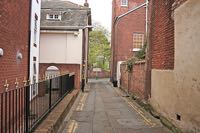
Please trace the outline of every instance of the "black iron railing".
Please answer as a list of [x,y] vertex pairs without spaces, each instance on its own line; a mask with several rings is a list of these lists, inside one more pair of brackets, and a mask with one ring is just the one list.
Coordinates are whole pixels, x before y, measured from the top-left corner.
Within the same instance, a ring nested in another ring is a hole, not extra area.
[[74,74],[67,74],[61,76],[52,78],[33,84],[24,87],[6,91],[7,92],[0,93],[0,132],[3,133],[26,133],[34,131],[34,130],[37,126],[58,103],[70,92],[74,89],[74,84],[75,78]]

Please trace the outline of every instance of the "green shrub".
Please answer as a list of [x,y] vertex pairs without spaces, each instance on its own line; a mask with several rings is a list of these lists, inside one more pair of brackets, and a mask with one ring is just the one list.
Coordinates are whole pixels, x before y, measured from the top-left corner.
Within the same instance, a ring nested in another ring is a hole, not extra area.
[[145,59],[146,53],[146,51],[147,43],[145,43],[142,49],[136,53],[136,57],[139,59]]

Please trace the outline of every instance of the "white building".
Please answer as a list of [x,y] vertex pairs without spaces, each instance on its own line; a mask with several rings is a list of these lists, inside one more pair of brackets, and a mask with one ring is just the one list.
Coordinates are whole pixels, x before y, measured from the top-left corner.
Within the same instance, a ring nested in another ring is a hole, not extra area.
[[30,62],[29,76],[31,84],[38,82],[39,76],[39,48],[40,32],[40,21],[41,5],[41,0],[32,0],[31,15],[31,29],[30,46]]
[[42,75],[49,74],[48,70],[51,68],[55,68],[56,72],[62,74],[69,72],[75,72],[75,87],[80,89],[82,79],[87,77],[86,73],[87,67],[88,36],[90,28],[88,25],[91,25],[91,11],[89,7],[88,9],[88,4],[85,3],[85,7],[68,1],[52,0],[42,0],[41,19],[41,24],[40,55],[40,74]]

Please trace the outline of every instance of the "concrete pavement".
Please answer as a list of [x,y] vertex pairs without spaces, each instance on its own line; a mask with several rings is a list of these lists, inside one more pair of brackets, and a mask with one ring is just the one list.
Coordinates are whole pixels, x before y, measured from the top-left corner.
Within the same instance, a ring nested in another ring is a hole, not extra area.
[[102,80],[101,82],[95,82],[95,80],[91,80],[91,81],[87,86],[86,92],[80,94],[77,99],[70,112],[63,123],[60,128],[59,133],[170,133],[170,131],[165,128],[158,120],[154,118],[129,99],[123,96],[123,92],[117,88],[113,88],[110,83],[106,80]]

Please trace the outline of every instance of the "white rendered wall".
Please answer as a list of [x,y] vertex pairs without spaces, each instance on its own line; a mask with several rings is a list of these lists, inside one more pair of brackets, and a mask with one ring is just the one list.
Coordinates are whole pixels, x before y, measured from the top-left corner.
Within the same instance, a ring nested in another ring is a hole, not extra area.
[[69,64],[82,64],[82,30],[79,30],[79,34],[77,35],[74,34],[74,32],[68,32],[70,33],[64,32],[60,32],[54,33],[56,32],[51,32],[45,31],[47,32],[41,32],[40,45],[40,63],[50,63]]
[[[30,49],[30,69],[29,74],[30,72],[30,77],[29,77],[31,81],[32,84],[33,82],[33,77],[34,73],[33,68],[33,57],[36,57],[37,58],[36,63],[36,72],[37,70],[36,78],[36,82],[38,82],[39,76],[39,48],[40,32],[40,20],[41,4],[41,0],[38,0],[38,2],[37,4],[37,0],[32,0],[31,22],[31,36],[30,40],[31,38]],[[38,17],[37,26],[37,32],[36,43],[37,47],[34,46],[34,29],[35,25],[34,23],[35,19],[35,15],[36,13]]]

